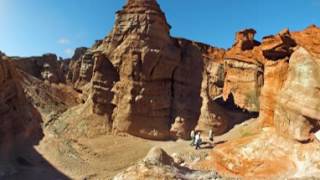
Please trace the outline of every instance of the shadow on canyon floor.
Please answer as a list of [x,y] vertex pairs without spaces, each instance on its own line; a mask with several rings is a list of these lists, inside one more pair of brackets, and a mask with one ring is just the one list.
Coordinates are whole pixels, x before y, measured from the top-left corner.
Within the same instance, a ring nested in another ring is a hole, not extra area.
[[[44,137],[44,134],[40,124],[42,121],[40,113],[34,108],[31,108],[33,117],[30,119],[26,118],[24,121],[28,121],[39,122],[29,127],[25,128],[21,134],[17,135],[8,135],[6,139],[1,143],[0,166],[0,179],[13,180],[18,180],[22,179],[27,180],[39,179],[56,180],[66,180],[70,178],[65,175],[53,166],[36,150],[35,146],[37,146]],[[0,119],[4,119],[9,120],[4,116],[0,117]],[[16,120],[14,116],[11,116],[13,122]],[[13,124],[12,124],[12,126],[18,126]]]

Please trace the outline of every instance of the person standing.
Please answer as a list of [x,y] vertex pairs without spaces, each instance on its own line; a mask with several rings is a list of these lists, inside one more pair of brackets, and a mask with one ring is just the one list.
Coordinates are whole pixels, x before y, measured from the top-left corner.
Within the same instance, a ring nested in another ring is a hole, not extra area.
[[198,132],[195,137],[195,148],[196,150],[201,148],[200,147],[200,146],[202,142],[200,141],[202,141],[201,138],[201,134],[202,133]]
[[211,128],[209,132],[208,138],[212,143],[213,141],[213,132]]
[[195,144],[195,132],[193,129],[190,134],[191,140],[191,144],[189,145],[194,146]]

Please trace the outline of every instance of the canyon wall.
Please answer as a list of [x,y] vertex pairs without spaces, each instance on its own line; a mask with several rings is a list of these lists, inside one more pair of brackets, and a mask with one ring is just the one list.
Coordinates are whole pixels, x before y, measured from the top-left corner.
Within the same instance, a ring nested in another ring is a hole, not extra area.
[[9,60],[9,58],[1,54],[0,59],[0,147],[0,158],[10,159],[17,147],[35,143],[42,136],[40,122],[41,124],[41,116],[39,112],[29,104],[24,94],[24,91],[22,87],[19,82],[20,78],[15,66],[13,62]]
[[[115,24],[111,32],[105,39],[97,41],[91,48],[77,48],[73,58],[61,61],[53,54],[47,54],[40,57],[21,58],[12,57],[16,65],[25,77],[21,83],[26,94],[35,107],[46,110],[47,105],[43,99],[53,100],[48,104],[63,104],[63,106],[54,106],[60,113],[71,106],[82,104],[85,113],[97,115],[105,119],[114,132],[124,132],[151,139],[188,138],[190,131],[194,129],[206,132],[213,130],[214,134],[224,133],[235,125],[251,118],[258,118],[263,126],[278,127],[279,133],[288,135],[293,138],[302,141],[307,140],[310,133],[318,129],[318,116],[311,109],[317,107],[316,100],[301,100],[300,105],[310,103],[303,112],[297,112],[291,106],[291,112],[284,112],[288,105],[287,100],[291,99],[292,93],[287,89],[302,89],[314,85],[312,93],[317,94],[317,75],[312,74],[313,79],[308,82],[300,82],[293,76],[303,70],[295,70],[295,66],[301,66],[299,61],[311,60],[303,71],[316,71],[319,51],[319,27],[311,26],[302,32],[290,32],[287,28],[276,35],[264,37],[261,43],[254,39],[256,31],[250,28],[236,33],[234,46],[227,50],[217,48],[201,43],[179,38],[175,38],[170,35],[170,27],[164,14],[155,0],[129,0],[122,10],[117,12]],[[308,57],[292,56],[299,47],[303,47]],[[36,90],[39,86],[43,89],[50,90],[55,96],[50,96]],[[293,132],[296,126],[300,126],[301,122],[303,131]],[[306,85],[290,85],[294,83],[298,84],[307,83]],[[301,119],[295,124],[293,119]],[[316,99],[314,94],[310,99]]]

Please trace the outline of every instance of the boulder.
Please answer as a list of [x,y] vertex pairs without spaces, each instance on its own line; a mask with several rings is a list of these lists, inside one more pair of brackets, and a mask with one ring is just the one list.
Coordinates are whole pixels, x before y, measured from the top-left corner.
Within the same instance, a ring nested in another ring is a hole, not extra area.
[[279,132],[285,136],[301,141],[309,140],[311,132],[314,132],[320,128],[320,67],[319,65],[320,59],[311,55],[305,48],[300,48],[294,52],[290,59],[288,74],[288,77],[278,96],[274,119],[275,126]]

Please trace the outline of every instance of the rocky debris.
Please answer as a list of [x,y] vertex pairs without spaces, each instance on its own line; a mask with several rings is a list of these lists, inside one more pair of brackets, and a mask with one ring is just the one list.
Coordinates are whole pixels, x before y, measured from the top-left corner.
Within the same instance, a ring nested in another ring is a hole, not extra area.
[[284,135],[300,141],[306,141],[310,139],[310,132],[315,132],[320,129],[320,67],[319,63],[320,59],[312,56],[305,48],[298,48],[293,54],[290,59],[289,64],[288,76],[278,96],[274,119],[275,126],[279,132]]
[[15,62],[18,68],[19,68],[25,72],[39,79],[44,81],[48,81],[50,83],[64,83],[65,79],[60,68],[60,63],[55,54],[44,54],[43,56],[35,57],[14,57],[12,58]]
[[53,113],[61,113],[65,111],[69,108],[75,106],[80,103],[79,93],[78,93],[72,88],[63,84],[48,84],[34,77],[27,73],[18,70],[20,77],[19,82],[24,91],[24,94],[28,102],[34,106],[41,114],[43,118],[43,121],[46,121],[48,116]]
[[203,180],[207,179],[218,180],[222,180],[221,176],[214,172],[197,171],[193,170],[174,164],[173,159],[163,150],[159,148],[152,148],[144,160],[139,162],[135,165],[120,173],[113,178],[115,180],[121,180],[130,179],[134,180],[143,179],[170,179],[168,180],[179,179],[187,180],[196,179]]

